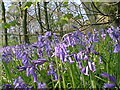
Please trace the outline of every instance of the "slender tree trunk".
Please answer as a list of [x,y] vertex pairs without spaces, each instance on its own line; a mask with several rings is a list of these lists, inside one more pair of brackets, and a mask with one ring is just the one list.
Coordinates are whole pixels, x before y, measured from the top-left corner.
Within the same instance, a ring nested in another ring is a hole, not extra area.
[[[21,2],[19,2],[20,12],[21,10],[20,17],[22,21],[23,12],[21,8],[22,4],[21,6]],[[19,44],[23,43],[22,42],[20,32],[20,27],[19,29]],[[22,23],[21,24],[22,26]]]
[[120,26],[120,1],[117,5],[118,12],[118,16],[119,16],[116,20],[116,24],[119,28]]
[[41,30],[41,34],[43,34],[43,28],[41,18],[41,13],[40,6],[39,2],[37,2],[38,12],[38,18]]
[[25,43],[30,43],[29,40],[27,29],[27,9],[24,10],[23,25],[23,34]]
[[[2,19],[4,23],[5,26],[6,22],[5,11],[5,9],[4,2],[2,2]],[[8,46],[8,42],[7,33],[7,27],[6,29],[3,25],[4,31],[5,42],[5,46]]]
[[[60,36],[62,37],[64,33],[63,32],[63,25],[61,24],[59,25],[60,29]],[[60,8],[57,8],[57,12],[58,22],[60,19],[60,13],[59,15],[60,11]],[[58,7],[57,1],[56,3],[55,1],[56,7]]]
[[47,31],[51,31],[49,25],[48,17],[47,6],[48,2],[44,2],[44,6],[45,18],[45,22],[47,26]]

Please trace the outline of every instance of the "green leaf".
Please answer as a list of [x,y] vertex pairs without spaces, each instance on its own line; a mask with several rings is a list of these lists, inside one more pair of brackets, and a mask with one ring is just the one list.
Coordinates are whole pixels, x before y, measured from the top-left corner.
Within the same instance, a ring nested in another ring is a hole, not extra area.
[[26,6],[30,7],[32,4],[32,2],[28,2],[27,1]]
[[68,2],[64,2],[63,5],[63,7],[67,7],[68,6]]
[[73,16],[73,14],[65,14],[64,17],[68,17],[66,18],[71,19]]
[[23,9],[24,10],[28,8],[32,5],[32,2],[27,2],[22,5]]
[[81,15],[76,15],[78,16],[74,17],[75,20],[82,19],[83,16]]
[[23,8],[24,10],[28,8],[30,7],[26,6]]
[[2,25],[4,26],[2,27],[6,28],[10,28],[10,24],[6,24],[8,23]]
[[10,22],[2,25],[4,26],[2,27],[6,28],[10,28],[12,26],[16,26],[16,25],[20,26],[20,23],[19,23],[15,20]]
[[63,25],[68,23],[68,21],[66,20],[61,20],[61,24]]

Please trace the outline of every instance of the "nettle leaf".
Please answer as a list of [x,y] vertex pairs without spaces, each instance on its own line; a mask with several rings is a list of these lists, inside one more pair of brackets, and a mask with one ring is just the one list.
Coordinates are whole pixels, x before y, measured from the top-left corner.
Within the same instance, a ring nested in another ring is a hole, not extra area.
[[73,16],[73,14],[65,14],[64,17],[68,17],[66,18],[71,19]]

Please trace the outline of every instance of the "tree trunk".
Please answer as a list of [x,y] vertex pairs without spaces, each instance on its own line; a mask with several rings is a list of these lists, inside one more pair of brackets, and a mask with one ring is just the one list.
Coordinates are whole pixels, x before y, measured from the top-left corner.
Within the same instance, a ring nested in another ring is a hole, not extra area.
[[[21,13],[20,16],[20,17],[22,21],[23,13],[23,12],[21,8],[22,4],[21,6],[21,2],[19,2],[19,5]],[[19,28],[19,44],[23,43],[22,42],[20,32],[20,26]],[[22,23],[21,24],[22,26]]]
[[[89,20],[89,21],[91,24],[95,24],[97,19],[97,15],[95,15],[94,16],[95,12],[89,11],[92,10],[94,11],[94,7],[93,9],[91,2],[82,2],[83,6],[85,9],[84,8],[85,11],[88,15],[87,16]],[[98,28],[98,26],[92,26],[92,28]],[[88,10],[89,8],[90,10]],[[90,16],[90,14],[91,14],[91,15]],[[92,14],[93,14],[93,15],[92,15]]]
[[37,2],[38,12],[38,18],[41,30],[41,34],[43,34],[43,28],[41,18],[41,13],[40,6],[39,2]]
[[[2,19],[4,23],[5,26],[6,22],[5,11],[5,9],[4,2],[2,2]],[[7,33],[7,27],[6,29],[3,25],[4,31],[5,42],[5,46],[8,46],[8,42]]]
[[[59,24],[60,30],[60,36],[62,37],[64,33],[63,32],[63,25],[61,24]],[[60,13],[59,15],[60,11],[60,8],[57,8],[57,12],[58,22],[60,19]],[[55,1],[56,7],[58,7],[57,1],[56,3]]]
[[117,12],[118,10],[118,14],[119,18],[118,16],[115,22],[118,27],[120,27],[120,1],[117,5],[117,10],[118,8]]
[[44,6],[45,18],[45,22],[47,26],[47,31],[51,31],[49,27],[48,15],[47,10],[47,6],[48,2],[44,2]]
[[30,43],[29,40],[27,29],[27,7],[24,11],[23,24],[23,34],[25,43]]

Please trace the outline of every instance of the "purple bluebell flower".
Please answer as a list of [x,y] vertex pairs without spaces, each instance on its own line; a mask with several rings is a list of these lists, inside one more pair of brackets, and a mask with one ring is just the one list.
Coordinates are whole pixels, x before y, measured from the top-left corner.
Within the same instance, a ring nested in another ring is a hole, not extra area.
[[85,55],[84,58],[84,60],[89,60],[90,56],[89,55]]
[[102,33],[101,36],[104,40],[106,38],[106,34],[104,33]]
[[81,61],[78,61],[79,67],[79,69],[82,69],[83,68],[82,63]]
[[68,57],[70,64],[72,64],[76,61],[73,61],[71,57]]
[[117,39],[120,35],[120,31],[115,30],[113,33],[113,36]]
[[25,84],[25,83],[21,76],[19,76],[17,80],[16,78],[13,84],[14,86],[15,84],[15,88],[27,88],[27,84]]
[[90,70],[93,72],[97,71],[96,70],[96,68],[95,65],[96,67],[95,62],[89,61],[88,61],[88,65]]
[[31,74],[30,72],[30,68],[26,68],[26,74],[29,78]]
[[116,76],[110,75],[109,77],[110,81],[114,82],[115,84],[117,82],[116,78],[114,77]]
[[78,30],[79,28],[76,26],[72,25],[72,27]]
[[103,77],[105,77],[109,78],[110,74],[109,74],[105,72],[104,73],[100,75]]
[[48,75],[53,75],[54,79],[55,82],[56,80],[57,82],[58,78],[57,70],[54,69],[54,67],[53,63],[55,62],[51,62],[49,66],[50,70],[48,70]]
[[65,59],[65,54],[64,53],[60,53],[60,61],[61,59],[63,63]]
[[32,60],[33,63],[39,65],[41,65],[49,60],[45,59],[39,59],[37,60]]
[[116,78],[112,75],[109,74],[105,72],[102,74],[101,73],[102,77],[106,77],[109,78],[110,81],[116,83],[117,82]]
[[19,66],[19,71],[25,71],[27,67],[25,66],[21,66],[20,68]]
[[30,66],[30,62],[26,59],[27,60],[22,60],[22,62],[24,65],[25,66]]
[[43,49],[39,48],[41,49],[38,49],[37,53],[38,51],[38,56],[41,57],[43,57],[44,53],[43,54]]
[[52,32],[51,31],[47,31],[49,32],[46,32],[45,36],[48,37],[52,36]]
[[14,57],[13,59],[14,55],[12,51],[11,52],[11,47],[8,48],[8,47],[4,48],[3,47],[2,60],[4,60],[7,64],[12,60],[14,60]]
[[52,63],[49,65],[50,69],[48,72],[48,75],[54,74],[55,72],[54,65]]
[[110,28],[108,28],[107,32],[110,34],[114,31]]
[[78,61],[83,59],[83,52],[81,50],[78,54],[77,52],[77,59]]
[[118,53],[120,50],[120,45],[118,44],[117,44],[114,49],[114,53]]
[[77,54],[75,52],[73,55],[75,60],[78,61],[79,61],[77,57]]
[[100,59],[99,63],[103,63],[102,59],[104,58],[101,56],[99,58],[99,61]]
[[82,73],[88,76],[89,76],[88,70],[88,66],[84,67],[83,67],[81,71]]
[[33,75],[34,81],[34,82],[38,82],[38,78],[36,73],[35,72],[35,68],[33,67],[32,66],[29,70],[30,74]]
[[114,88],[116,85],[112,83],[107,84],[109,83],[104,83],[104,88]]
[[38,83],[38,89],[43,89],[47,88],[46,83]]
[[49,66],[50,68],[50,70],[48,70],[48,75],[53,75],[54,79],[54,81],[57,81],[58,79],[57,69],[56,71],[54,68],[53,62],[51,62]]
[[67,56],[66,58],[65,56],[64,62],[68,62]]
[[39,35],[39,32],[36,31],[35,34]]
[[68,46],[73,46],[72,41],[70,36],[67,36],[66,38],[68,42]]
[[58,74],[56,73],[54,73],[54,80],[52,81],[58,81]]
[[3,87],[4,90],[8,90],[9,89],[14,88],[14,86],[9,84],[4,84]]

